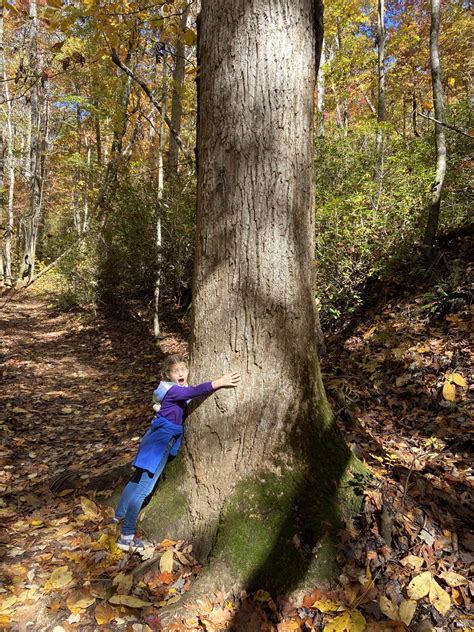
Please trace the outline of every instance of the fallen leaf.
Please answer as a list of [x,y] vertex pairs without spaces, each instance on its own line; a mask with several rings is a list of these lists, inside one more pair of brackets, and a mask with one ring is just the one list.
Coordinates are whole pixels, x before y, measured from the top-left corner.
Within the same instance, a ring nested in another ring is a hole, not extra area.
[[109,603],[105,602],[97,605],[94,613],[95,619],[98,625],[107,624],[120,616],[116,609],[112,607]]
[[410,600],[402,600],[399,606],[399,617],[402,622],[407,626],[409,626],[414,615],[417,605],[416,601]]
[[49,579],[44,586],[44,590],[49,591],[51,590],[63,588],[69,585],[73,580],[73,575],[69,570],[67,566],[63,566],[54,570]]
[[173,582],[173,578],[174,579],[172,574],[168,572],[164,572],[166,573],[160,573],[157,578],[160,583],[166,585],[167,585]]
[[335,602],[330,600],[326,600],[322,599],[323,600],[317,600],[313,603],[311,607],[319,610],[322,612],[331,612],[338,611],[342,606],[341,602]]
[[400,563],[404,566],[409,565],[414,568],[413,569],[417,571],[424,565],[425,561],[423,558],[413,555],[407,555],[407,556],[400,560]]
[[10,594],[0,600],[0,612],[7,610],[16,603],[17,599],[16,595]]
[[117,586],[117,593],[123,595],[128,594],[132,588],[133,582],[133,576],[130,574],[125,574],[124,572],[120,572],[112,581],[113,585]]
[[453,382],[458,385],[462,387],[467,387],[468,385],[466,381],[462,375],[458,373],[453,373],[451,374],[446,376],[448,380]]
[[381,595],[379,599],[379,606],[382,613],[386,615],[390,619],[395,621],[399,619],[399,613],[398,606],[390,599],[383,595]]
[[468,584],[468,580],[463,576],[459,574],[452,571],[444,571],[439,574],[439,578],[440,577],[451,587],[457,587],[463,585]]
[[87,589],[79,589],[71,592],[67,597],[66,604],[68,608],[72,614],[78,614],[82,610],[87,608],[95,602],[95,599]]
[[133,608],[140,608],[152,605],[152,602],[148,602],[144,601],[137,597],[133,595],[114,595],[109,598],[109,603],[120,605],[122,605]]
[[294,620],[287,620],[289,621],[284,621],[279,623],[277,626],[277,632],[293,632],[296,630],[300,630],[302,625],[298,622]]
[[162,573],[168,572],[172,572],[173,568],[173,549],[168,549],[170,550],[165,551],[160,560],[159,566]]
[[429,596],[429,600],[432,605],[442,614],[446,614],[451,606],[451,600],[449,594],[432,578],[431,586]]
[[99,510],[96,504],[91,500],[85,497],[81,497],[80,499],[83,515],[93,520],[99,517]]
[[325,625],[323,632],[363,632],[366,625],[365,619],[361,613],[357,611],[353,611],[351,612],[347,611],[329,623]]
[[456,399],[455,387],[448,381],[446,381],[443,386],[442,393],[443,396],[445,400],[450,401],[455,401]]

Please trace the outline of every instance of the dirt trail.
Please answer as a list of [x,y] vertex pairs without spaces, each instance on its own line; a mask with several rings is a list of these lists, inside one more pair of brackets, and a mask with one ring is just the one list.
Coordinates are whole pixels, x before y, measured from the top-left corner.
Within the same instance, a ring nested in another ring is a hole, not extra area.
[[[164,354],[184,349],[183,339],[171,335],[157,348],[141,323],[118,323],[100,320],[86,325],[84,315],[60,312],[42,301],[10,302],[0,313],[0,428],[2,439],[0,454],[0,516],[6,527],[0,535],[0,552],[3,558],[1,573],[4,586],[14,585],[17,599],[12,612],[7,608],[0,616],[0,625],[13,618],[12,629],[22,629],[29,620],[38,629],[48,629],[61,617],[60,604],[42,589],[53,571],[67,563],[63,554],[81,539],[85,550],[91,546],[108,514],[103,513],[88,520],[75,521],[84,511],[79,497],[85,493],[91,478],[104,477],[109,472],[130,463],[138,443],[152,416],[151,393],[158,380],[159,364]],[[78,568],[77,579],[88,576],[85,570]]]
[[[116,531],[110,524],[110,510],[95,503],[90,479],[107,481],[107,473],[125,470],[151,417],[151,393],[158,380],[159,363],[164,354],[181,352],[187,347],[183,335],[169,333],[158,349],[142,323],[107,321],[75,313],[63,313],[41,301],[27,300],[9,303],[0,313],[0,434],[0,518],[5,527],[0,533],[0,628],[18,632],[25,630],[132,630],[142,632],[160,629],[158,610],[188,589],[197,569],[184,542],[164,541],[160,550],[174,550],[174,572],[149,573],[139,582],[131,577],[140,561],[116,549]],[[382,620],[377,598],[388,593],[395,602],[406,598],[408,583],[427,568],[448,591],[442,594],[448,615],[420,598],[414,620],[429,617],[437,630],[454,629],[472,606],[472,594],[465,585],[474,544],[466,525],[472,513],[469,503],[473,477],[468,433],[472,416],[472,366],[471,307],[465,300],[434,318],[427,318],[423,305],[424,298],[416,295],[386,305],[347,333],[328,339],[329,351],[322,364],[324,380],[345,437],[357,455],[371,465],[376,486],[366,490],[363,516],[345,527],[338,556],[345,581],[350,581],[366,620]],[[258,612],[256,629],[276,630],[279,621],[297,621],[300,629],[319,629],[324,615],[308,606],[316,597],[309,596],[305,608],[268,605],[259,595],[252,604]],[[227,621],[233,610],[214,596],[190,626],[175,629],[205,629],[199,620]],[[359,577],[377,577],[377,581],[367,593]],[[112,483],[101,487],[97,501],[111,493]],[[408,557],[417,563],[414,569],[402,562]],[[126,606],[116,602],[124,596],[132,601]],[[344,601],[348,586],[336,594]]]

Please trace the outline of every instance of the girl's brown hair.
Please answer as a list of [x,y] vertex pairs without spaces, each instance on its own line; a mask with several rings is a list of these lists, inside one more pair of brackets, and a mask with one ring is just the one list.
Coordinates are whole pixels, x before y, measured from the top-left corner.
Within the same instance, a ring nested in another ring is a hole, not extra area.
[[172,366],[178,364],[183,363],[187,366],[188,365],[187,361],[183,355],[179,354],[174,354],[167,357],[163,362],[161,366],[161,379],[168,380],[169,378],[168,374]]

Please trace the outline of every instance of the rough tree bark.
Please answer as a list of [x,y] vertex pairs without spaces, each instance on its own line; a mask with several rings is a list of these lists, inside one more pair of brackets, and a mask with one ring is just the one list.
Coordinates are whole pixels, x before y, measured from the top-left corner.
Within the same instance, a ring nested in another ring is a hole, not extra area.
[[438,229],[441,199],[446,169],[446,144],[443,123],[445,122],[443,93],[439,52],[440,0],[431,0],[430,52],[430,57],[433,97],[435,117],[440,123],[435,123],[436,165],[435,181],[432,187],[432,195],[423,242],[424,247],[431,251]]
[[196,383],[231,369],[242,371],[243,385],[234,391],[220,391],[198,406],[188,419],[184,453],[168,466],[166,479],[144,513],[143,529],[156,537],[191,538],[197,555],[208,562],[190,593],[189,600],[216,586],[235,589],[256,587],[294,592],[335,570],[331,535],[341,512],[354,506],[348,482],[358,465],[338,432],[324,393],[315,344],[316,323],[311,270],[313,258],[313,97],[322,37],[322,6],[312,0],[203,0],[199,40],[200,74],[198,118],[198,212],[193,305],[194,315],[191,357],[192,381]]

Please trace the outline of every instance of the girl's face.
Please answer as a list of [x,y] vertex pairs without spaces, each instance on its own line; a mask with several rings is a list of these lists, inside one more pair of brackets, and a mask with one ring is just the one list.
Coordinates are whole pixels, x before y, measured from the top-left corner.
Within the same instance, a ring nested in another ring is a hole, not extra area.
[[186,386],[189,372],[189,370],[185,363],[178,363],[171,366],[169,370],[168,376],[170,380],[182,386]]

